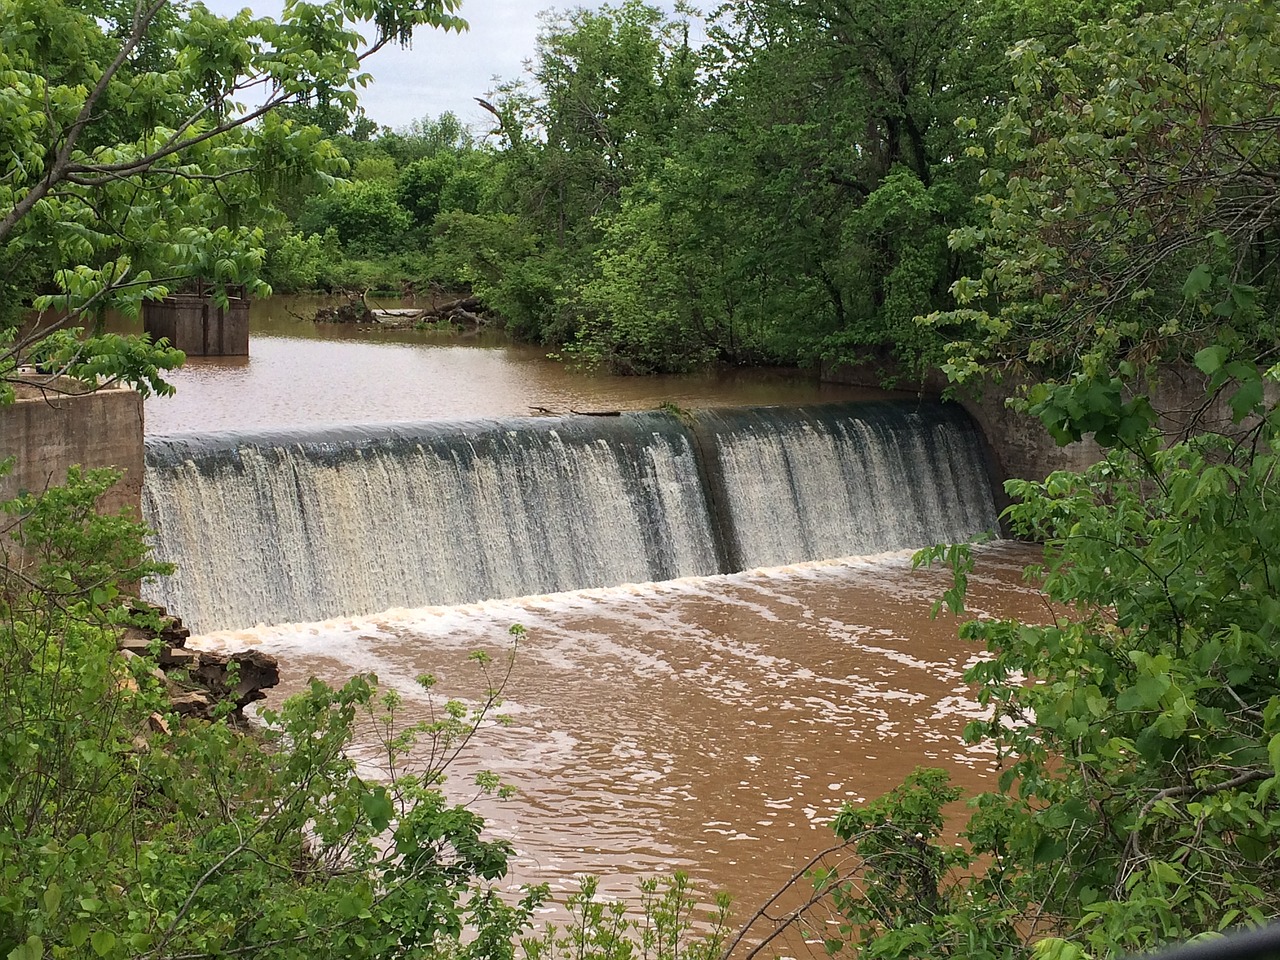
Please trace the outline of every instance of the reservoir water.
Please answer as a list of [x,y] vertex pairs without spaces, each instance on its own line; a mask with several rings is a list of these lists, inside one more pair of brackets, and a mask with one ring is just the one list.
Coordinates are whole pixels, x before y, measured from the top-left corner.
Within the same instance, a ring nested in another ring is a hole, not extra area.
[[[505,693],[511,725],[487,725],[451,779],[460,799],[473,770],[492,769],[519,791],[516,800],[477,800],[496,833],[511,838],[518,852],[512,883],[546,881],[565,889],[582,872],[600,874],[607,893],[634,897],[636,878],[681,868],[751,906],[830,840],[826,824],[839,804],[874,798],[920,764],[943,766],[971,788],[992,776],[992,759],[964,746],[960,731],[976,709],[960,675],[977,654],[956,638],[956,621],[928,616],[945,583],[940,572],[911,570],[911,549],[980,534],[997,519],[979,437],[962,412],[931,402],[826,387],[786,374],[653,380],[585,376],[510,344],[464,345],[419,334],[314,329],[286,316],[257,319],[248,362],[195,362],[177,375],[178,397],[148,401],[147,511],[161,555],[178,563],[182,573],[152,594],[207,634],[197,642],[220,647],[259,646],[280,658],[285,681],[272,700],[299,689],[311,675],[335,682],[365,670],[402,692],[410,714],[432,709],[413,678],[431,672],[444,696],[475,697],[484,685],[466,654],[480,648],[501,660],[513,623],[525,626]],[[983,549],[972,587],[975,614],[1037,616],[1040,599],[1019,582],[1027,548],[998,543]],[[522,417],[534,408],[621,413],[611,417]],[[640,413],[667,400],[681,411]],[[371,742],[363,759],[378,769]]]
[[[340,324],[317,324],[301,318],[315,311],[311,300],[257,300],[251,307],[251,356],[247,358],[193,357],[170,378],[177,388],[176,396],[151,398],[145,406],[148,433],[164,434],[322,425],[529,415],[540,410],[563,413],[573,410],[651,410],[666,402],[682,407],[787,405],[885,397],[885,393],[822,383],[793,371],[730,370],[696,376],[626,377],[576,371],[548,359],[546,348],[510,342],[495,334],[461,336],[427,331],[372,329]],[[120,330],[141,330],[121,323]]]

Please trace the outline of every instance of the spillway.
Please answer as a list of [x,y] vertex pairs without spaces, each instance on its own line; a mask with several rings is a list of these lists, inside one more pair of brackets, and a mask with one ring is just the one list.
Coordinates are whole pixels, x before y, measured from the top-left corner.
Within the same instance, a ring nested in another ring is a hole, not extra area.
[[876,403],[623,415],[615,417],[548,417],[154,438],[148,441],[143,506],[158,558],[177,564],[177,574],[145,588],[148,598],[178,612],[197,631],[315,619],[401,607],[447,604],[710,574],[967,539],[997,524],[979,432],[961,409],[940,403]]

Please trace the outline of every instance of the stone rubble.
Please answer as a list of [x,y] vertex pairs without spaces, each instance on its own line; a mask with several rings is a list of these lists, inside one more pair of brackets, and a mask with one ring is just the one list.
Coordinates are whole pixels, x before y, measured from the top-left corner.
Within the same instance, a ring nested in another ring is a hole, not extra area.
[[[188,649],[185,643],[191,634],[179,617],[169,614],[165,608],[135,599],[132,610],[138,614],[154,614],[159,618],[160,630],[155,630],[132,626],[124,627],[116,645],[125,659],[155,656],[154,676],[166,686],[174,713],[180,716],[213,720],[219,704],[230,702],[234,705],[230,716],[243,720],[243,707],[266,697],[265,690],[278,685],[280,677],[277,659],[254,649],[230,654]],[[167,729],[166,721],[158,714],[150,718],[153,729]]]

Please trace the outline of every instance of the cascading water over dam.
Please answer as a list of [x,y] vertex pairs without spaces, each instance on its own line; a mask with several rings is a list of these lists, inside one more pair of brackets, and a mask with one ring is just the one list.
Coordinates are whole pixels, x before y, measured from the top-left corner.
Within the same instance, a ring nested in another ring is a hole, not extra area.
[[308,620],[408,606],[454,603],[716,573],[961,540],[996,526],[996,514],[978,432],[960,408],[934,403],[857,403],[813,407],[702,411],[688,418],[662,413],[331,428],[307,431],[160,437],[148,441],[143,514],[156,533],[156,557],[178,564],[177,574],[147,588],[147,597],[179,613],[197,630]]

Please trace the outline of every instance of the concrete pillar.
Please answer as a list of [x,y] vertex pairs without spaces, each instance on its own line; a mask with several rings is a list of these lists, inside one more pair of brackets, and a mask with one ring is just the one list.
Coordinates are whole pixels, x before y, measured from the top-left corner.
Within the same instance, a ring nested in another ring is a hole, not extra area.
[[247,356],[249,352],[249,301],[246,296],[230,297],[226,308],[219,306],[209,293],[203,292],[176,294],[158,302],[143,303],[144,330],[155,339],[166,338],[172,346],[191,356]]

